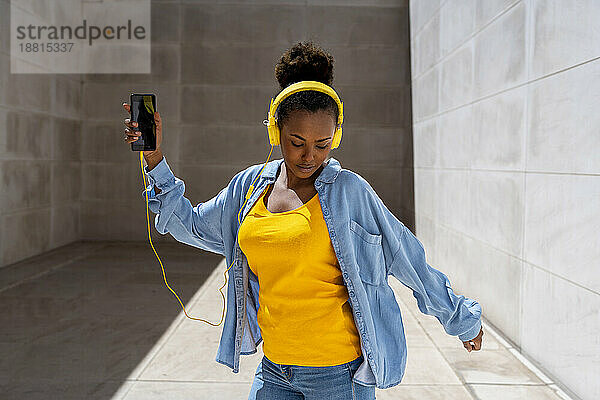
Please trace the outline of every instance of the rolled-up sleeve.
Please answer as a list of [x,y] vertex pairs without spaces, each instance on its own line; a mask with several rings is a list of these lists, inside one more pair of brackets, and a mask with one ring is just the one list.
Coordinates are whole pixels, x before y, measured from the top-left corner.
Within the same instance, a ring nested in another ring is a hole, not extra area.
[[[222,231],[222,219],[227,187],[223,188],[216,196],[206,202],[202,202],[195,206],[184,196],[185,184],[183,180],[175,177],[164,156],[160,161],[151,171],[146,165],[144,168],[149,184],[142,192],[142,196],[148,199],[148,206],[151,211],[156,214],[155,221],[155,226],[158,232],[162,234],[170,233],[175,239],[183,243],[211,252],[224,255],[224,247]],[[160,193],[156,194],[154,187],[161,189]]]
[[398,248],[388,269],[389,273],[413,291],[413,295],[417,300],[418,307],[422,313],[436,317],[449,335],[457,336],[462,341],[471,340],[477,336],[481,328],[481,307],[479,303],[472,299],[453,293],[449,279],[445,274],[429,265],[426,261],[425,250],[421,243],[408,228],[404,226]]

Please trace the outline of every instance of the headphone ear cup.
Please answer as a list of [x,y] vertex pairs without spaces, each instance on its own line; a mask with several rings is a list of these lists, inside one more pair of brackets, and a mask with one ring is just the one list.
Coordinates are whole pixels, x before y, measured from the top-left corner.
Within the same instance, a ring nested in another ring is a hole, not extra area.
[[342,128],[341,126],[335,129],[337,130],[334,132],[334,136],[332,141],[332,145],[331,149],[334,149],[338,147],[341,141],[342,133]]
[[279,143],[279,130],[277,126],[278,125],[268,126],[268,132],[270,144],[275,146],[280,144]]
[[273,134],[275,145],[280,145],[280,131],[278,126],[274,126],[273,129]]

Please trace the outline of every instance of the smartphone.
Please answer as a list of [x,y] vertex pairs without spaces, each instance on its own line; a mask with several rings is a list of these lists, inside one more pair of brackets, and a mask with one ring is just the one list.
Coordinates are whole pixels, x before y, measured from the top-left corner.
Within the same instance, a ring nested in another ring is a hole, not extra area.
[[154,118],[154,113],[156,110],[156,95],[151,93],[147,94],[130,93],[130,120],[138,123],[138,126],[131,128],[135,131],[141,131],[141,136],[137,140],[131,143],[131,151],[152,151],[156,150],[156,124]]

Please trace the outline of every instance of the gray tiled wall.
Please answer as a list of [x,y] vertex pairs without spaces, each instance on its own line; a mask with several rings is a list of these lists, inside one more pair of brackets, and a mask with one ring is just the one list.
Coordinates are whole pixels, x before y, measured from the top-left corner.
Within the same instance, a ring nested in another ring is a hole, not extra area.
[[81,103],[82,83],[80,75],[22,74],[10,74],[10,42],[9,37],[10,15],[10,0],[0,0],[0,255],[0,266],[4,266],[78,240],[81,232],[79,219],[80,215],[81,163],[80,153],[81,133]]
[[[485,0],[420,0],[410,2],[415,161],[416,230],[425,247],[431,264],[448,274],[455,291],[480,300],[485,317],[512,340],[517,348],[582,399],[600,399],[598,330],[600,326],[600,276],[597,269],[600,256],[600,156],[599,114],[600,32],[595,28],[600,14],[599,1]],[[577,350],[565,344],[571,340],[584,344]]]
[[[281,54],[298,40],[313,39],[332,53],[336,59],[334,84],[345,105],[344,136],[340,147],[331,153],[345,167],[362,174],[373,186],[387,205],[409,228],[414,226],[410,73],[408,9],[407,0],[339,1],[152,1],[152,74],[9,75],[9,0],[0,0],[0,180],[0,267],[77,240],[147,240],[145,201],[141,195],[143,185],[139,158],[123,140],[123,119],[128,116],[121,106],[131,92],[155,92],[164,127],[163,151],[175,174],[186,182],[186,195],[193,204],[208,200],[227,184],[234,174],[252,164],[263,163],[271,150],[263,123],[270,99],[279,92],[273,69]],[[159,235],[152,225],[153,241],[174,241],[169,235]],[[276,146],[270,159],[281,158],[280,148]],[[133,69],[137,63],[133,58],[128,66]]]

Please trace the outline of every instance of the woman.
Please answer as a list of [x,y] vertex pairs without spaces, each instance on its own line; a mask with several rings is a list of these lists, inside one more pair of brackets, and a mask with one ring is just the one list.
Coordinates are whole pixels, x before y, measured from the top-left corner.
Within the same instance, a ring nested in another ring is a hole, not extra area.
[[[481,308],[477,302],[453,293],[446,275],[426,264],[423,247],[416,238],[385,206],[368,183],[357,173],[344,169],[330,154],[341,112],[339,98],[316,90],[302,90],[285,98],[276,109],[283,160],[274,160],[264,166],[253,165],[240,172],[212,199],[195,207],[183,196],[184,183],[173,175],[160,149],[162,137],[160,116],[156,112],[158,149],[154,152],[144,152],[150,184],[148,188],[151,210],[157,214],[156,227],[161,234],[168,232],[181,242],[226,256],[228,264],[235,265],[228,288],[228,310],[216,360],[239,372],[239,354],[253,354],[262,340],[264,356],[257,368],[248,399],[375,399],[375,387],[386,388],[399,384],[405,370],[406,346],[400,311],[386,277],[391,274],[412,290],[422,312],[436,316],[449,334],[458,336],[468,351],[481,349]],[[274,71],[282,90],[298,82],[316,81],[331,86],[334,58],[312,42],[297,43],[284,53]],[[140,136],[129,128],[135,125],[126,120],[126,140],[129,144]]]

